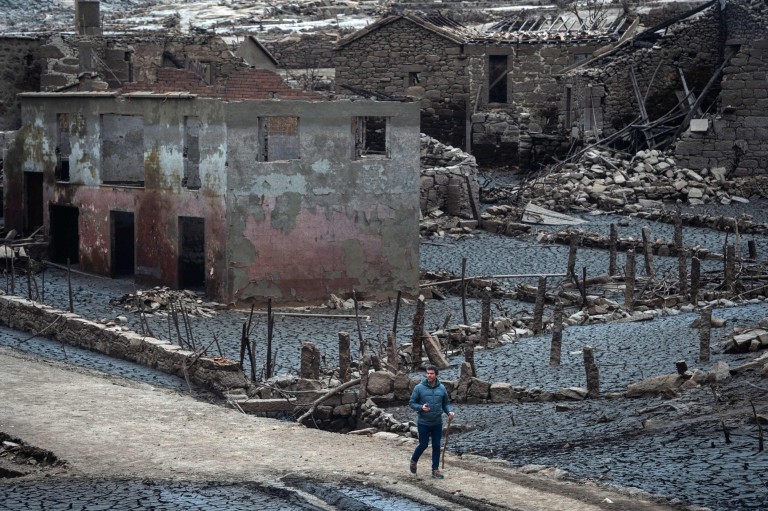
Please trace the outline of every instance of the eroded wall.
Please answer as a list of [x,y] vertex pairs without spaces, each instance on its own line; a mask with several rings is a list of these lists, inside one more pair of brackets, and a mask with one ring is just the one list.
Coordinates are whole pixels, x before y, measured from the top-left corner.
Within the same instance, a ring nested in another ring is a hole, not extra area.
[[[228,203],[231,229],[229,237],[229,284],[235,300],[269,296],[281,301],[324,299],[329,293],[348,294],[354,290],[360,296],[390,296],[398,290],[413,294],[418,282],[419,134],[419,107],[416,103],[344,102],[313,103],[293,101],[232,103],[227,106],[227,143],[231,150],[228,162]],[[299,158],[285,161],[259,161],[257,136],[253,128],[254,118],[273,115],[298,117]],[[381,116],[388,118],[387,133],[388,157],[353,158],[352,122],[355,116]]]
[[40,48],[45,43],[41,38],[27,37],[0,37],[0,69],[2,69],[2,87],[0,87],[0,131],[13,130],[17,129],[21,126],[20,105],[16,97],[18,93],[36,91],[40,91],[41,56]]

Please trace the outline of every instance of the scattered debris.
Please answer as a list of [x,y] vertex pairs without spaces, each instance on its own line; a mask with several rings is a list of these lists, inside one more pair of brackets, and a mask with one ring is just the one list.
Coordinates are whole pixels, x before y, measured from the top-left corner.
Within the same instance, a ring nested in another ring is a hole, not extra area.
[[110,305],[122,306],[132,312],[156,313],[160,311],[169,312],[171,306],[182,308],[187,314],[204,317],[211,317],[216,314],[216,311],[226,309],[225,305],[214,302],[207,302],[200,298],[198,294],[190,290],[182,290],[176,291],[169,288],[159,286],[146,290],[142,290],[135,293],[126,294],[119,298],[110,300]]

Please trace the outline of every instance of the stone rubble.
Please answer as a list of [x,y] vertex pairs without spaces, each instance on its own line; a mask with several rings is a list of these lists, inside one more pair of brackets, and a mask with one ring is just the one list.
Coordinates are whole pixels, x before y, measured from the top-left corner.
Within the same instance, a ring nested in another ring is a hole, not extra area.
[[143,312],[147,313],[170,312],[172,303],[177,313],[181,312],[180,306],[183,306],[184,312],[191,315],[205,317],[211,317],[216,314],[216,310],[226,309],[225,305],[213,302],[204,301],[194,292],[190,290],[171,290],[170,288],[157,286],[153,288],[126,294],[119,298],[110,300],[110,305],[121,306],[132,312]]

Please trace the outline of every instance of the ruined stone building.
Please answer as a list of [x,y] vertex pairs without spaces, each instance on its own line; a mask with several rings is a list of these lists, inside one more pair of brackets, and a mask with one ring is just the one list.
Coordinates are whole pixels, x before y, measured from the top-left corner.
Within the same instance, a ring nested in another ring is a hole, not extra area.
[[[49,257],[53,262],[78,264],[82,270],[112,277],[132,276],[140,284],[204,289],[209,297],[226,302],[273,298],[281,302],[315,301],[356,291],[358,297],[379,298],[418,290],[419,144],[419,106],[413,102],[329,101],[313,93],[290,88],[270,67],[269,54],[254,43],[244,56],[265,62],[260,68],[250,67],[214,35],[172,36],[157,34],[101,35],[93,28],[91,34],[8,40],[5,45],[28,52],[19,62],[0,51],[21,76],[37,76],[16,88],[20,110],[7,105],[3,120],[16,129],[4,161],[5,228],[28,234],[40,228],[50,243]],[[30,61],[38,66],[39,72],[27,71]]]
[[562,105],[568,123],[574,122],[587,131],[594,131],[595,138],[606,138],[635,124],[639,129],[626,133],[644,146],[660,148],[674,147],[678,164],[693,169],[724,167],[729,175],[749,175],[765,172],[768,158],[768,7],[763,1],[731,0],[727,2],[710,2],[638,34],[630,41],[565,73],[561,79],[565,92]]
[[523,16],[506,19],[483,32],[469,29],[439,15],[423,16],[404,14],[385,18],[341,40],[335,58],[337,91],[343,92],[348,86],[394,97],[407,96],[419,98],[422,105],[422,132],[458,147],[467,147],[480,161],[528,165],[539,153],[556,152],[563,141],[560,108],[562,89],[555,76],[574,63],[589,58],[596,50],[619,39],[632,24],[632,19],[622,15],[590,20],[565,16]]

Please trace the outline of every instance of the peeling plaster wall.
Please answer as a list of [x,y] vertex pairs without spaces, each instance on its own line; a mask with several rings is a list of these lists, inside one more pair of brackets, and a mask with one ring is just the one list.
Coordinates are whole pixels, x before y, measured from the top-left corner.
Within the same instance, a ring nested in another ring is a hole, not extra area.
[[[319,103],[258,101],[229,104],[227,108],[228,144],[230,148],[228,201],[231,230],[229,240],[229,277],[233,298],[239,300],[255,297],[272,297],[280,301],[324,299],[330,293],[347,293],[353,290],[365,296],[390,296],[398,290],[415,293],[418,279],[419,138],[418,104],[355,102]],[[281,162],[256,162],[257,145],[253,122],[258,115],[298,116],[301,159]],[[353,160],[352,118],[356,116],[388,116],[390,158]]]
[[[224,302],[255,297],[273,297],[280,301],[320,300],[332,293],[358,292],[360,296],[385,297],[401,290],[409,294],[418,291],[419,109],[416,103],[265,101],[223,102],[217,99],[121,96],[93,93],[26,94],[22,99],[24,124],[11,151],[6,176],[6,193],[22,195],[24,170],[44,173],[44,219],[46,236],[50,236],[49,204],[77,207],[80,265],[83,270],[106,275],[113,274],[110,211],[133,212],[135,231],[135,279],[142,284],[178,285],[179,216],[205,219],[205,278],[207,295]],[[103,185],[104,131],[103,115],[130,115],[143,117],[142,153],[144,186]],[[269,115],[299,117],[300,160],[258,162],[258,119]],[[353,159],[352,119],[356,116],[388,117],[389,158]],[[200,119],[200,190],[187,190],[182,183],[184,172],[184,121],[189,115]],[[56,182],[57,114],[68,113],[71,153],[69,182]],[[8,194],[9,229],[23,223],[24,202]]]

